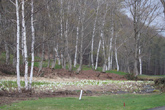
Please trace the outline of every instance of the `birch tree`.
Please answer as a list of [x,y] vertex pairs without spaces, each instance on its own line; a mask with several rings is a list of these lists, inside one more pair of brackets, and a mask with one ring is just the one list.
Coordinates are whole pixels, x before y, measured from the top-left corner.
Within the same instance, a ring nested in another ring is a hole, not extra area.
[[100,38],[98,46],[96,59],[95,70],[96,70],[98,66],[98,62],[100,49],[101,44],[101,40]]
[[104,28],[106,20],[106,18],[108,10],[109,5],[107,2],[106,7],[102,21],[101,28],[100,36],[102,41],[103,54],[103,58],[104,60],[102,72],[105,72],[106,70],[106,58],[105,47],[105,43],[104,39],[105,41],[104,36]]
[[98,19],[100,4],[100,0],[97,0],[97,5],[98,3],[96,11],[96,15],[95,19],[94,24],[92,35],[92,39],[91,48],[91,64],[93,69],[94,69],[94,65],[93,54],[93,48],[95,35],[96,28],[96,24]]
[[113,16],[114,18],[113,14],[114,16],[114,9],[112,9],[111,14],[111,25],[110,30],[111,34],[110,35],[109,44],[108,57],[108,69],[107,67],[108,70],[112,69],[112,54],[113,56],[112,52],[113,54],[112,50],[112,46],[114,35],[114,21]]
[[20,55],[19,51],[20,45],[20,24],[19,11],[19,5],[18,0],[15,0],[16,12],[17,26],[17,60],[16,64],[17,78],[18,91],[21,92],[20,78]]
[[24,49],[24,53],[25,67],[25,76],[24,74],[25,80],[25,89],[28,90],[28,61],[27,50],[27,46],[26,33],[25,19],[25,14],[24,10],[25,4],[24,0],[22,0],[22,32],[23,44],[24,48],[22,49]]
[[76,67],[77,63],[77,59],[78,47],[79,33],[80,20],[80,16],[79,14],[78,21],[77,29],[76,40],[75,50],[74,61],[74,67]]
[[80,32],[80,24],[81,20],[80,22],[81,19],[80,12],[78,8],[79,7],[80,8],[81,7],[80,3],[78,3],[78,7],[76,9],[78,14],[77,21],[78,21],[76,31],[76,43],[75,48],[74,61],[74,66],[75,68],[77,64],[77,60],[78,54],[77,56],[78,52],[78,46],[80,33],[79,30]]
[[31,67],[30,76],[29,85],[29,89],[31,89],[31,87],[33,75],[34,61],[34,47],[35,39],[35,35],[34,22],[34,2],[35,1],[31,0],[31,29],[32,37],[31,50]]

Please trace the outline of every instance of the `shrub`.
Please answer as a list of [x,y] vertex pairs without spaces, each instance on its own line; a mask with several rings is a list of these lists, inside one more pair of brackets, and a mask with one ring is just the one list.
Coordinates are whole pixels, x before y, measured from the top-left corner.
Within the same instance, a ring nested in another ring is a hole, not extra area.
[[155,85],[164,84],[165,86],[165,78],[161,78],[157,79],[153,82],[155,82]]
[[130,73],[132,74],[126,74],[125,77],[127,80],[137,80],[137,78],[134,74]]
[[160,89],[161,89],[162,92],[165,92],[165,78],[158,78],[160,79],[156,79],[154,82],[156,86]]

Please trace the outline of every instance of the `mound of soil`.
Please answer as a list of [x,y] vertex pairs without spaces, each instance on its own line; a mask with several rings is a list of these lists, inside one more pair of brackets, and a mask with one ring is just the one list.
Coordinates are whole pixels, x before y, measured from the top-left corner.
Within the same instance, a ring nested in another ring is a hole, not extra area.
[[[58,78],[56,77],[65,78],[74,78],[85,79],[102,80],[110,79],[113,80],[126,80],[126,78],[124,78],[124,76],[119,75],[111,73],[104,73],[92,70],[79,71],[81,72],[78,75],[77,73],[73,71],[69,71],[65,69],[58,69],[44,68],[39,72],[38,73],[39,69],[40,68],[34,67],[34,77],[38,77],[53,78]],[[15,68],[11,65],[7,65],[3,64],[5,65],[0,65],[0,75],[5,76],[12,75],[16,75],[15,70]],[[23,64],[20,68],[20,73],[25,73],[24,72],[24,68]],[[21,74],[21,76],[25,76],[22,74]],[[30,68],[29,66],[29,70],[30,72]]]
[[54,78],[58,77],[63,78],[68,78],[72,77],[73,78],[86,79],[101,80],[108,80],[106,79],[113,80],[125,80],[127,79],[123,76],[111,73],[104,73],[92,70],[88,70],[82,71],[78,74],[77,73],[72,71],[71,73],[70,71],[63,69],[59,69],[43,68],[42,70],[39,74],[38,72],[38,68],[34,68],[34,76],[39,76],[47,78]]

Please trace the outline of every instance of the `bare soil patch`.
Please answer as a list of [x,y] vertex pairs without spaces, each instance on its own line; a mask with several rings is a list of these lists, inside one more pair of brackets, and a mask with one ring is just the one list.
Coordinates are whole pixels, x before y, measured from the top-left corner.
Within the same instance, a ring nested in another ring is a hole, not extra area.
[[58,77],[63,78],[71,78],[86,79],[101,80],[125,80],[127,79],[123,76],[111,73],[104,73],[92,70],[88,70],[82,71],[78,74],[77,73],[73,71],[71,72],[67,70],[63,69],[56,69],[44,68],[39,74],[38,72],[38,68],[34,68],[34,76],[41,76],[47,78],[54,78]]

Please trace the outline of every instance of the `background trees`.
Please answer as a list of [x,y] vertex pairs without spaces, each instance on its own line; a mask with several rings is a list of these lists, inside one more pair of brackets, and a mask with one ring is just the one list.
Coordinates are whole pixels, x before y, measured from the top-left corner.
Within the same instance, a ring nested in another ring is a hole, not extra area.
[[[28,0],[24,2],[19,0],[11,0],[9,1],[1,0],[0,5],[0,39],[1,53],[6,52],[6,64],[10,65],[12,60],[14,65],[17,54],[17,73],[19,79],[19,60],[21,65],[26,65],[26,69],[25,73],[26,79],[29,75],[27,71],[28,66],[27,64],[31,62],[31,77],[29,82],[32,83],[32,78],[33,74],[32,72],[35,59],[33,55],[41,57],[39,75],[43,74],[42,73],[43,60],[49,60],[47,67],[53,68],[57,65],[62,65],[63,69],[69,64],[69,70],[72,71],[72,66],[74,63],[74,67],[79,67],[76,72],[80,72],[83,64],[88,65],[97,70],[98,65],[99,66],[103,67],[103,73],[107,70],[115,69],[118,71],[123,71],[137,74],[164,74],[165,68],[164,42],[165,38],[160,35],[157,31],[158,27],[152,22],[160,15],[160,1],[154,2],[153,4],[152,0],[76,0],[55,0],[57,1],[49,0]],[[18,56],[20,55],[19,51],[23,53],[21,57]],[[10,59],[10,55],[13,55],[12,59]],[[22,56],[24,60],[22,62]]]

